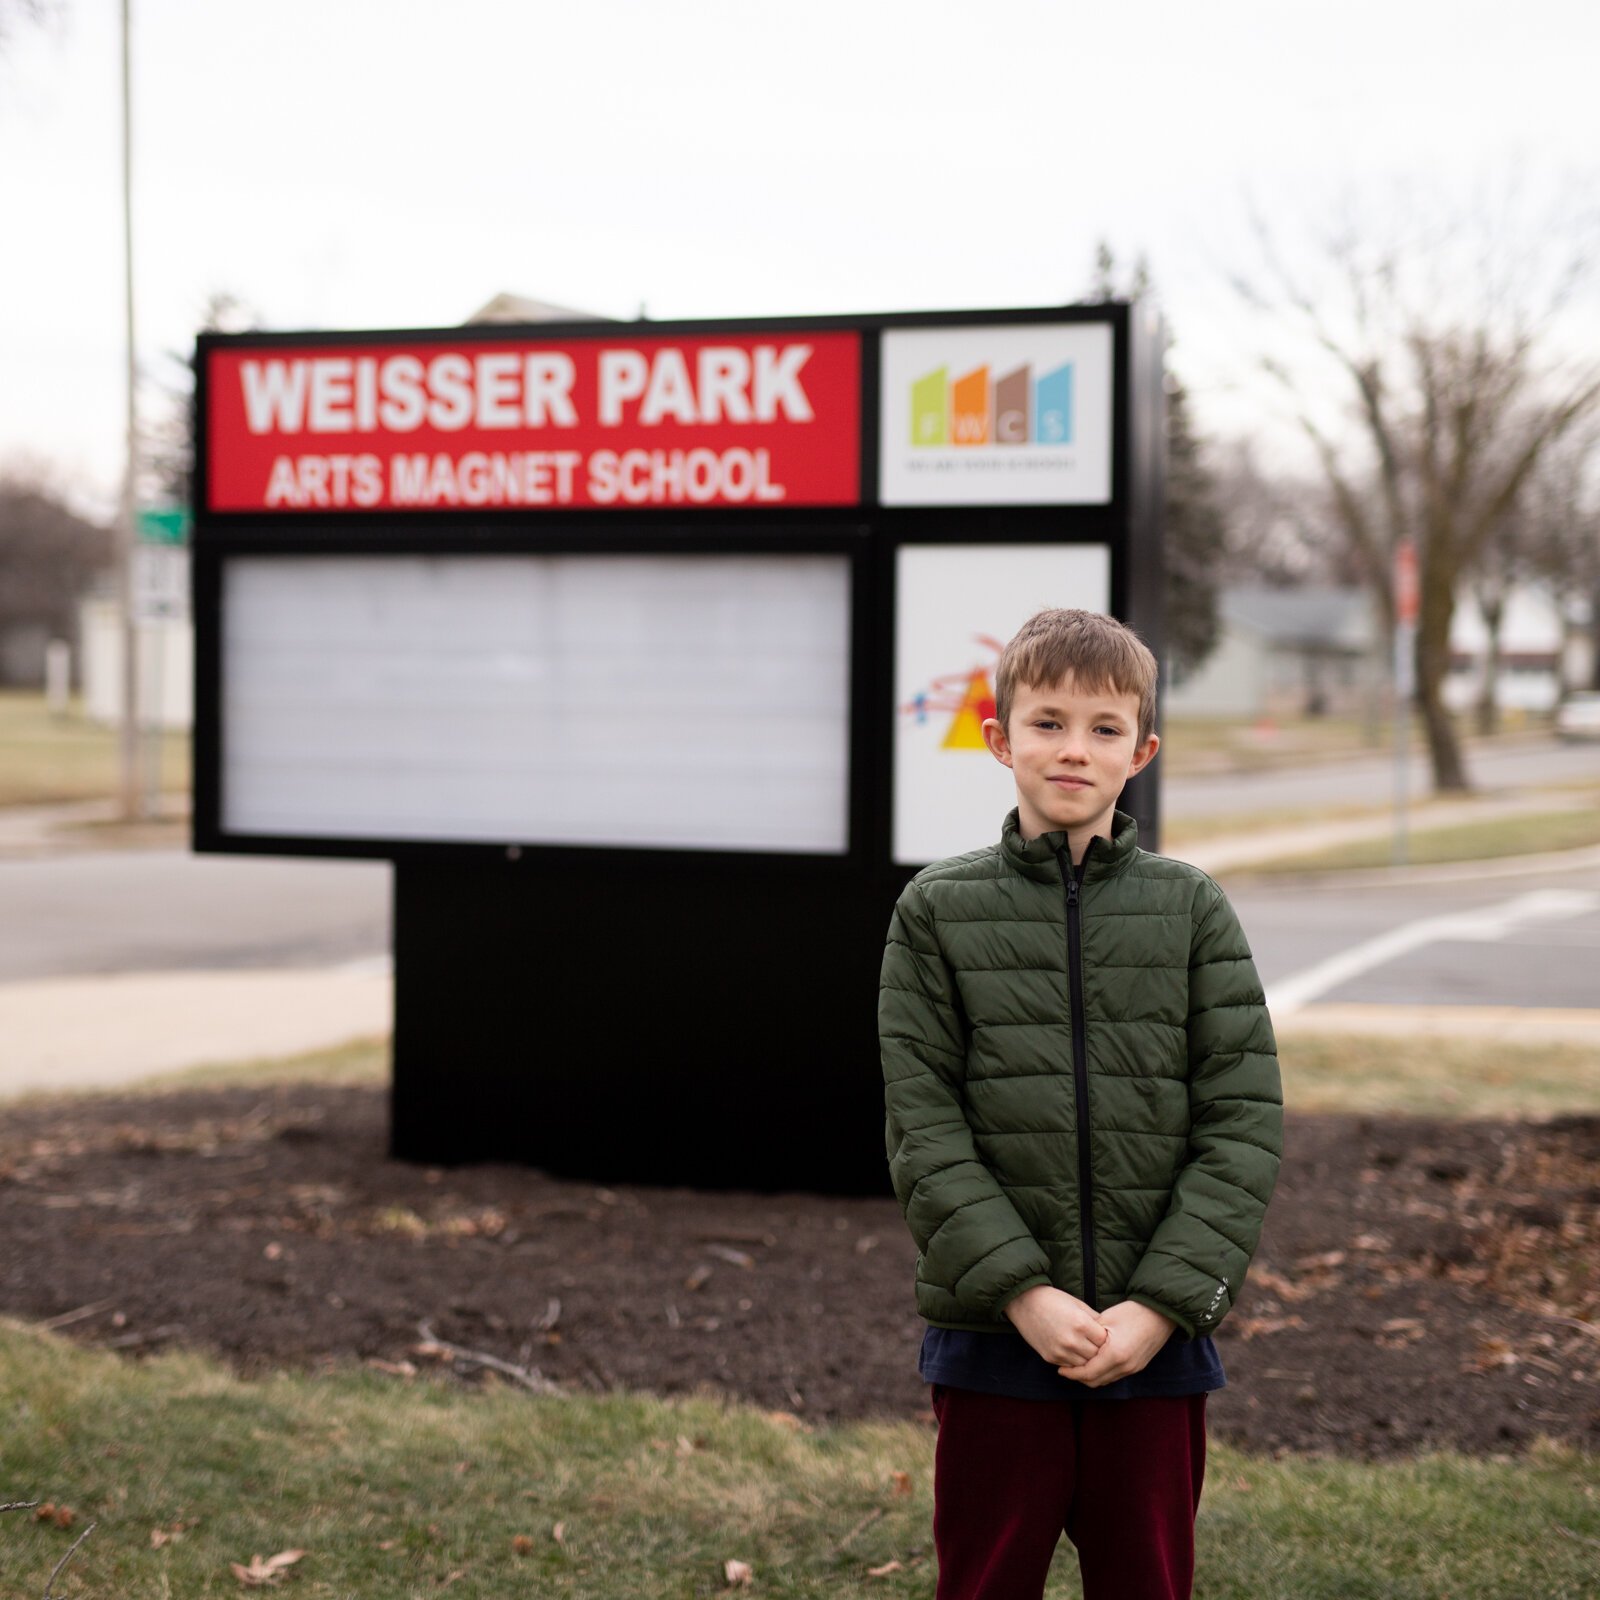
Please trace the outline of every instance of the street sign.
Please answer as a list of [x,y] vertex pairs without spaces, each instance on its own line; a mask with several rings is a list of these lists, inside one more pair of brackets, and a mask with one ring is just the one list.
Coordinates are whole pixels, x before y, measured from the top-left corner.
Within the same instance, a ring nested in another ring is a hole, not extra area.
[[132,570],[132,606],[134,621],[141,623],[189,619],[190,566],[188,548],[180,546],[141,542],[134,548]]
[[187,545],[190,541],[192,517],[188,507],[163,507],[139,510],[136,515],[136,531],[140,542],[159,545]]
[[1418,620],[1420,605],[1420,584],[1417,552],[1414,539],[1405,538],[1400,541],[1395,549],[1394,572],[1396,619],[1404,625],[1414,625]]

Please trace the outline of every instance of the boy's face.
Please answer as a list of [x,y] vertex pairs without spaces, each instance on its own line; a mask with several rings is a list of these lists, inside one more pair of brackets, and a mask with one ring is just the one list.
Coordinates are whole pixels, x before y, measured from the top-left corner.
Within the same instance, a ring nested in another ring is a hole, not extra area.
[[1154,732],[1141,742],[1138,737],[1138,696],[1105,688],[1085,693],[1070,675],[1056,685],[1037,688],[1019,686],[1012,705],[1008,730],[992,717],[983,723],[983,735],[993,755],[1013,771],[1018,799],[1020,831],[1026,840],[1048,831],[1067,830],[1075,859],[1090,836],[1109,837],[1115,803],[1127,779],[1150,763],[1160,743]]

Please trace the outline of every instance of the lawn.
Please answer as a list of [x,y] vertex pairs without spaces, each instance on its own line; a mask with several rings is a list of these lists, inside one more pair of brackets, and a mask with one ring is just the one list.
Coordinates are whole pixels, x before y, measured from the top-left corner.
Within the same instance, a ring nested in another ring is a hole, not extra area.
[[[1600,844],[1600,807],[1530,813],[1410,831],[1407,842],[1407,862],[1414,865],[1481,860],[1579,849]],[[1308,872],[1332,872],[1390,866],[1393,859],[1393,836],[1347,842],[1324,850],[1257,861],[1231,870],[1229,876]]]
[[[7,1595],[34,1595],[89,1521],[96,1525],[57,1581],[56,1594],[142,1600],[246,1592],[235,1570],[293,1551],[281,1588],[311,1597],[538,1594],[608,1600],[716,1595],[729,1589],[728,1561],[749,1567],[749,1593],[799,1597],[931,1595],[931,1428],[908,1421],[810,1428],[792,1417],[708,1398],[664,1401],[642,1396],[536,1396],[504,1383],[469,1392],[438,1379],[366,1369],[243,1383],[194,1353],[131,1360],[0,1321],[0,1424],[5,1442],[2,1499],[48,1501],[53,1517],[17,1510],[0,1519],[0,1580]],[[1591,1600],[1600,1540],[1600,1462],[1543,1440],[1521,1461],[1438,1455],[1378,1466],[1326,1459],[1257,1459],[1212,1443],[1198,1524],[1197,1593],[1218,1600]],[[1062,1542],[1048,1594],[1080,1595],[1071,1547]]]
[[[76,698],[63,716],[52,716],[41,693],[0,689],[0,806],[107,798],[118,792],[118,731],[87,718]],[[167,732],[160,736],[162,790],[187,790],[189,783],[189,739],[186,733]]]

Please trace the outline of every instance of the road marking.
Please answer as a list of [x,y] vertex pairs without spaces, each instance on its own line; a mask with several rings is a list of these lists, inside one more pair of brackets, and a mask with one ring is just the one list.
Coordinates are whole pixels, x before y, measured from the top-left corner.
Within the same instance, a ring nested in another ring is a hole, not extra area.
[[1469,911],[1425,918],[1403,925],[1344,950],[1300,972],[1273,984],[1267,995],[1269,1012],[1287,1016],[1351,979],[1434,941],[1497,942],[1526,926],[1540,922],[1567,919],[1600,910],[1600,891],[1549,889],[1528,892],[1503,902]]

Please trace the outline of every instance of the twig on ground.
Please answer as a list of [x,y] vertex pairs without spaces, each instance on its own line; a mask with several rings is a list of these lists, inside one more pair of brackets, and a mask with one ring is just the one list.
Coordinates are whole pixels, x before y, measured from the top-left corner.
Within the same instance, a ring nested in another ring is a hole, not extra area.
[[13,1502],[0,1504],[0,1514],[19,1509],[31,1509],[36,1507],[42,1502],[36,1501],[30,1502]]
[[111,1308],[117,1303],[116,1298],[112,1297],[82,1306],[44,1321],[37,1325],[45,1329],[57,1329],[71,1324]]
[[880,1507],[871,1511],[865,1516],[827,1552],[830,1557],[840,1553],[871,1525],[885,1515],[884,1509]]
[[183,1331],[183,1325],[171,1324],[161,1326],[151,1330],[128,1333],[103,1342],[103,1348],[116,1349],[133,1347],[141,1344],[163,1340]]
[[1600,1548],[1600,1539],[1587,1535],[1579,1533],[1558,1522],[1552,1524],[1558,1532],[1577,1541]]
[[1556,1313],[1543,1312],[1539,1314],[1548,1320],[1552,1320],[1580,1331],[1600,1341],[1600,1325]]
[[536,1393],[555,1395],[562,1393],[559,1386],[547,1379],[535,1368],[525,1368],[488,1353],[474,1351],[438,1337],[434,1332],[430,1321],[424,1319],[418,1323],[418,1329],[427,1342],[450,1354],[453,1358],[490,1369],[505,1375]]
[[47,1583],[42,1600],[54,1600],[53,1589],[56,1578],[75,1552],[97,1525],[97,1523],[90,1523],[83,1530],[54,1568]]

